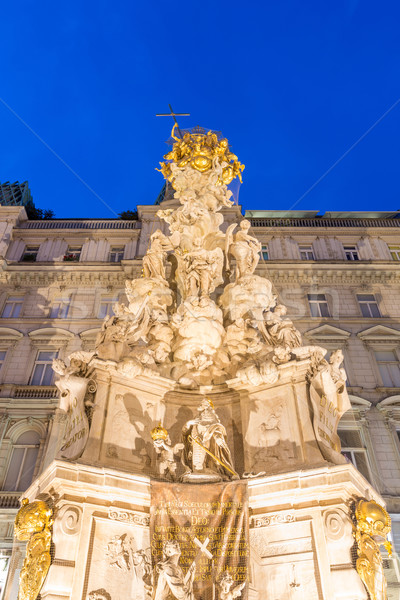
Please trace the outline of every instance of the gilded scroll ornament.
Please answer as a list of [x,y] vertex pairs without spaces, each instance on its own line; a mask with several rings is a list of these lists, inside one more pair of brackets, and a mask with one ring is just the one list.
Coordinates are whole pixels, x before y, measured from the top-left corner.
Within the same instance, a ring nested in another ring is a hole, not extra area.
[[51,539],[51,527],[53,523],[53,511],[45,501],[37,501],[30,503],[26,498],[22,500],[22,505],[16,516],[14,527],[14,532],[17,539],[21,541],[27,541],[26,554],[20,576],[18,600],[36,600],[41,589],[49,569],[51,561],[50,551]]
[[164,156],[167,162],[161,163],[161,171],[166,179],[172,182],[174,178],[174,174],[170,166],[172,162],[181,168],[188,166],[201,173],[211,170],[217,161],[221,168],[218,179],[218,185],[228,185],[236,176],[242,181],[241,173],[245,167],[238,160],[237,156],[230,151],[227,139],[219,139],[216,133],[210,131],[206,134],[198,133],[184,133],[183,138],[179,138],[174,135],[175,125],[174,125],[171,135],[175,142],[171,151]]
[[360,500],[357,504],[355,514],[357,522],[355,534],[358,558],[356,564],[357,571],[369,593],[371,600],[387,600],[386,588],[387,586],[383,570],[382,558],[380,550],[380,545],[384,545],[390,556],[391,552],[391,544],[386,538],[391,529],[391,519],[384,507],[373,501]]

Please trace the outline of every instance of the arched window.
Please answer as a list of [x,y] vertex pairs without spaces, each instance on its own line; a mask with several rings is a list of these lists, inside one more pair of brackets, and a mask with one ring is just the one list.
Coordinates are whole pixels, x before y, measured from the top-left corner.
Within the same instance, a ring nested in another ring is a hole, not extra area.
[[39,435],[36,431],[30,430],[21,434],[13,445],[12,454],[3,486],[3,491],[23,491],[27,489],[32,481],[40,445],[40,439]]

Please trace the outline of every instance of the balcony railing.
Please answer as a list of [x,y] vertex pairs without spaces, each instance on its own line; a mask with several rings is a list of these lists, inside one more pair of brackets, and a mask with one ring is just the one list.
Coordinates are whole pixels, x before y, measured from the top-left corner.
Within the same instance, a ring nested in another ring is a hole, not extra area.
[[382,227],[400,228],[400,219],[334,219],[322,218],[306,219],[298,218],[294,219],[290,218],[254,218],[247,219],[251,222],[252,227],[268,227],[272,228],[281,227],[305,227],[320,228],[324,227],[329,228],[348,228],[361,227],[365,228]]
[[15,386],[12,395],[15,398],[23,399],[27,398],[42,399],[49,399],[56,398],[58,393],[58,389],[54,386]]
[[19,508],[20,504],[19,501],[20,495],[21,497],[21,492],[0,492],[0,508]]
[[18,228],[31,229],[110,229],[136,229],[141,228],[141,222],[136,220],[104,219],[52,219],[50,220],[28,220],[20,224]]

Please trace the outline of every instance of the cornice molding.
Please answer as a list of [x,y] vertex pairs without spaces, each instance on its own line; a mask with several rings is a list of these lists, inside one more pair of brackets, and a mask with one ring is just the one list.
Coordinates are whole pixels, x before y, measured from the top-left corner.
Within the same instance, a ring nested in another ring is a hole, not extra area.
[[0,345],[6,345],[8,346],[14,344],[23,337],[23,333],[15,329],[10,328],[6,327],[0,327]]
[[[34,270],[28,271],[14,271],[8,270],[0,273],[0,283],[4,285],[15,286],[23,286],[46,287],[52,285],[62,285],[66,287],[77,286],[81,287],[110,286],[123,288],[125,283],[126,275],[123,271],[111,272],[113,271],[105,271],[99,266],[96,271],[79,269],[72,271],[59,271],[54,270],[38,271]],[[140,275],[140,269],[138,269],[137,277]]]
[[35,345],[40,345],[45,344],[49,346],[62,346],[68,344],[69,341],[75,338],[74,334],[67,330],[55,327],[46,327],[30,331],[28,335],[31,341]]
[[298,263],[288,264],[283,261],[281,262],[267,265],[263,264],[255,271],[258,275],[267,277],[275,284],[286,284],[313,285],[317,284],[330,285],[353,285],[357,286],[365,284],[368,285],[400,285],[400,263],[397,269],[392,267],[383,269],[381,265],[375,267],[369,263],[363,267],[357,266],[357,268],[348,268],[348,265],[326,263],[322,264],[317,262],[313,264],[313,269],[303,267],[305,266]]
[[383,325],[376,325],[356,334],[363,342],[370,343],[382,342],[386,343],[395,341],[396,342],[400,342],[400,331]]
[[304,336],[311,340],[315,340],[322,344],[324,343],[333,343],[342,345],[346,344],[347,340],[351,335],[351,333],[340,328],[332,326],[328,324],[324,324],[316,328],[305,332]]

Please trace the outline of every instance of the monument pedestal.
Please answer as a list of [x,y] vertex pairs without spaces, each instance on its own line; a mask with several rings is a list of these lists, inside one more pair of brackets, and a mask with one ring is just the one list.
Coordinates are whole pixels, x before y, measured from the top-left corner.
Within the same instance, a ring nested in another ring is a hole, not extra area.
[[[380,498],[352,465],[338,465],[248,480],[250,511],[250,569],[249,596],[251,600],[306,598],[310,600],[367,600],[368,596],[354,565],[354,543],[351,504],[357,498],[366,496],[381,502]],[[105,590],[112,600],[151,600],[151,590],[146,587],[146,574],[152,546],[149,527],[150,493],[150,478],[120,471],[55,460],[27,492],[27,498],[52,497],[56,516],[53,528],[54,552],[49,572],[41,591],[42,600],[86,600],[92,591]]]

